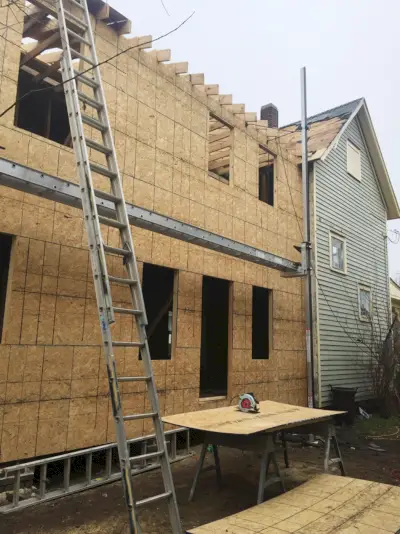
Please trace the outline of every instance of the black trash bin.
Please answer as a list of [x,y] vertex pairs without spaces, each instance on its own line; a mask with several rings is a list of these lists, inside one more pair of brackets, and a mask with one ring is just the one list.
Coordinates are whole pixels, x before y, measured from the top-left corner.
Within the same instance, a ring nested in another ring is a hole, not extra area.
[[357,392],[357,388],[335,386],[331,386],[332,396],[332,406],[334,410],[342,411],[346,411],[347,414],[339,418],[344,421],[348,424],[353,424],[354,422],[357,411],[357,408],[355,398]]

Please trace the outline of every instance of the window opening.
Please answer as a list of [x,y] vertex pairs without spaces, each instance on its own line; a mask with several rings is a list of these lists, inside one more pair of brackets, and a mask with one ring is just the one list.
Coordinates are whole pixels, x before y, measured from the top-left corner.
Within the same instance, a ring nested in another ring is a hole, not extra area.
[[270,318],[270,304],[271,292],[269,289],[253,286],[252,291],[252,359],[269,359],[270,343]]
[[144,263],[143,270],[143,281],[142,288],[148,322],[146,331],[152,360],[170,360],[172,355],[173,319],[173,304],[175,271],[172,269],[147,263]]
[[331,233],[330,235],[331,251],[331,268],[338,271],[345,272],[346,270],[346,244],[345,239],[341,237]]
[[272,206],[274,205],[274,180],[275,158],[270,154],[261,146],[259,146],[259,200],[260,200]]
[[371,289],[366,287],[359,287],[359,311],[360,319],[366,321],[370,321],[372,314],[371,291]]
[[361,180],[361,155],[360,151],[354,144],[347,140],[347,172],[354,177],[359,180]]
[[208,144],[209,152],[208,169],[210,175],[218,179],[222,178],[225,181],[229,181],[230,177],[230,165],[232,142],[232,129],[213,115],[211,113],[209,119]]

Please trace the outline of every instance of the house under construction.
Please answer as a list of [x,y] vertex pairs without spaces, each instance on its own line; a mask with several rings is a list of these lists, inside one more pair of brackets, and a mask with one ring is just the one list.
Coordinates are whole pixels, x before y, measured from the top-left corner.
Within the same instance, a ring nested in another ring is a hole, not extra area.
[[[162,413],[169,414],[229,405],[240,392],[251,391],[259,398],[305,405],[307,391],[302,280],[280,276],[283,270],[295,272],[301,255],[294,247],[301,243],[302,211],[301,180],[296,159],[280,145],[278,129],[232,100],[232,95],[220,95],[218,85],[206,85],[203,74],[189,74],[187,63],[172,63],[170,50],[152,50],[150,36],[128,37],[131,22],[103,1],[89,0],[89,6],[106,97],[141,276],[149,324],[147,330]],[[115,441],[101,337],[86,236],[79,201],[79,188],[64,93],[56,88],[60,83],[60,40],[53,1],[33,0],[31,4],[3,2],[0,14],[2,27],[0,112],[10,108],[0,119],[0,292],[0,463],[9,462]],[[121,384],[124,406],[140,414],[148,409],[144,383]],[[119,347],[115,349],[118,372],[137,376],[140,364],[138,349]],[[134,319],[128,315],[118,322],[118,340],[134,340]],[[129,437],[150,434],[148,421],[127,422]],[[107,210],[105,177],[94,173],[95,187],[105,194],[101,209]],[[116,246],[117,232],[112,227],[103,231],[109,246]],[[111,276],[121,276],[120,262],[108,265]],[[126,295],[121,290],[118,305],[127,308]],[[78,45],[75,51],[77,67],[80,61]]]

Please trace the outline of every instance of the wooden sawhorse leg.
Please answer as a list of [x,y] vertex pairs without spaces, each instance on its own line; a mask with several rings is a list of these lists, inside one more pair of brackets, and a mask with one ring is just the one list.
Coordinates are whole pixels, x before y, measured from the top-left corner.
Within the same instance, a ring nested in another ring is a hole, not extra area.
[[[274,483],[279,482],[284,493],[285,489],[284,484],[280,471],[279,466],[277,462],[276,457],[272,435],[267,435],[266,445],[262,455],[260,470],[258,491],[257,504],[261,504],[264,499],[264,491],[267,486]],[[269,468],[271,462],[274,467],[275,475],[267,479]]]
[[[209,444],[204,441],[202,448],[199,460],[197,464],[196,471],[192,486],[190,491],[189,498],[189,502],[193,501],[196,488],[203,466],[205,458]],[[222,485],[222,475],[220,463],[219,453],[217,445],[212,445],[213,451],[215,466],[210,466],[211,469],[215,468],[216,472],[217,482],[219,489]],[[205,469],[208,470],[209,468]]]
[[288,468],[289,468],[289,461],[288,454],[287,443],[285,433],[283,430],[281,433],[281,437],[282,445],[284,453],[284,457],[285,467]]
[[[339,466],[342,476],[346,476],[344,465],[336,435],[335,428],[333,424],[329,423],[326,427],[325,438],[324,468],[324,470],[327,474],[329,471],[329,466],[333,464],[339,464]],[[330,457],[331,453],[331,445],[332,443],[336,456],[332,458]]]

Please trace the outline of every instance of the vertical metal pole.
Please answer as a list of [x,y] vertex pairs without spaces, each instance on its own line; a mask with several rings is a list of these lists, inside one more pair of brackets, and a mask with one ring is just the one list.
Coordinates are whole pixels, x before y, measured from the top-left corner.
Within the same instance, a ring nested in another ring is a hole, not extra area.
[[303,222],[304,234],[302,246],[302,266],[306,275],[305,280],[305,305],[306,327],[306,339],[307,373],[308,407],[314,407],[313,351],[312,326],[312,291],[311,268],[311,244],[310,221],[310,197],[309,176],[307,139],[308,135],[307,118],[307,101],[306,78],[306,67],[301,68],[301,92],[302,156],[302,182],[303,204]]

